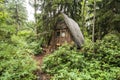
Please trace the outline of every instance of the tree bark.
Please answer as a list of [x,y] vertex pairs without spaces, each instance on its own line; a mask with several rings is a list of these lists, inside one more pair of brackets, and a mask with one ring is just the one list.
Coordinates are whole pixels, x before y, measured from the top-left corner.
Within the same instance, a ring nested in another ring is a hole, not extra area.
[[92,34],[92,38],[93,44],[95,41],[94,37],[95,35],[95,22],[96,18],[95,20],[96,12],[96,0],[94,0],[94,12],[93,21],[93,25]]
[[16,6],[15,10],[16,16],[15,14],[16,18],[16,23],[17,27],[16,30],[16,34],[17,34],[20,28],[19,18],[18,7],[17,1],[15,1],[15,6]]
[[38,40],[38,32],[37,28],[38,30],[37,23],[37,0],[34,0],[34,11],[35,23],[35,32],[37,36],[36,37]]
[[94,12],[93,21],[93,25],[92,36],[93,48],[93,53],[95,53],[95,47],[94,49],[95,45],[94,47],[95,37],[95,24],[96,20],[95,22],[96,18],[95,20],[96,14],[96,0],[94,0]]
[[82,9],[82,22],[83,32],[82,30],[84,36],[84,34],[85,30],[86,32],[85,25],[85,15],[84,14],[85,12],[86,0],[83,0],[84,3]]

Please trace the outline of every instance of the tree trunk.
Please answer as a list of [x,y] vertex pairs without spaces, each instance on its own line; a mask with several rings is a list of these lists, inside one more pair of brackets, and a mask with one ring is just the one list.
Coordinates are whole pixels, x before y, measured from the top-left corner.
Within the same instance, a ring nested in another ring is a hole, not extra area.
[[15,14],[16,18],[16,26],[17,26],[16,30],[16,34],[17,34],[20,28],[19,18],[18,7],[17,1],[15,1],[16,6],[15,10],[16,16]]
[[37,24],[37,0],[34,0],[34,10],[35,22],[35,27],[36,39],[38,39],[38,34],[37,27],[38,29]]
[[94,0],[94,12],[93,21],[93,25],[92,34],[92,38],[93,44],[95,42],[94,38],[95,34],[95,22],[96,10],[96,0]]
[[86,32],[85,25],[85,14],[84,16],[85,12],[86,0],[83,0],[83,4],[82,7],[83,5],[82,10],[82,24],[83,30],[82,31],[84,36],[86,34],[83,32]]
[[95,47],[94,49],[95,45],[94,47],[95,37],[95,22],[96,18],[95,20],[96,14],[96,0],[94,0],[94,11],[93,22],[93,26],[92,35],[93,47],[93,53],[95,53]]

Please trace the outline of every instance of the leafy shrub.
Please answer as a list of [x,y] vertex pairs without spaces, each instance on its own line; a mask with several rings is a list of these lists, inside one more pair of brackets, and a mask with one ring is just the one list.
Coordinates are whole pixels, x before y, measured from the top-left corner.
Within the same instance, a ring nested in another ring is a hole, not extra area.
[[37,41],[37,45],[35,46],[34,47],[34,54],[37,55],[42,53],[43,49],[41,46],[42,46],[43,38],[41,38],[41,39]]
[[111,35],[106,36],[102,39],[104,40],[98,40],[94,45],[95,54],[93,51],[93,47],[91,42],[90,44],[90,40],[88,44],[83,47],[82,52],[86,57],[86,59],[90,60],[94,58],[95,59],[102,62],[103,63],[105,63],[116,66],[116,67],[120,66],[120,58],[119,60],[120,54],[120,44],[119,40],[120,42],[119,37],[120,36],[114,35],[113,34]]
[[35,35],[35,33],[31,30],[22,30],[20,31],[19,31],[17,35],[23,37],[27,39],[30,37]]
[[105,36],[105,37],[102,41],[96,42],[96,46],[97,50],[96,48],[96,54],[99,55],[97,58],[99,57],[99,61],[100,60],[111,65],[118,67],[119,66],[120,68],[120,58],[119,60],[120,54],[120,42],[118,41],[120,41],[118,36],[112,34],[112,35]]
[[26,49],[27,52],[31,54],[31,53],[37,55],[35,54],[40,54],[42,51],[42,47],[41,46],[43,39],[42,41],[42,37],[40,40],[36,40],[35,35],[32,31],[28,30],[22,30],[20,31],[19,31],[17,35],[13,35],[11,36],[11,40],[14,45],[18,45],[16,47],[18,46],[19,48]]
[[92,42],[89,40],[86,41],[88,42],[81,50],[81,52],[76,51],[76,49],[71,50],[69,46],[67,45],[65,45],[61,47],[52,54],[48,56],[45,58],[42,66],[42,70],[47,73],[48,73],[53,76],[51,79],[52,80],[119,80],[120,78],[120,67],[119,63],[120,61],[119,57],[120,53],[119,51],[120,51],[119,45],[120,47],[119,41],[117,41],[112,39],[108,41],[106,40],[97,41],[94,45],[95,52],[94,54],[93,49]]
[[0,25],[0,40],[7,41],[10,39],[10,35],[14,33],[15,33],[15,26],[11,25],[10,24],[8,28],[8,25],[7,25],[3,23],[1,24]]
[[113,33],[110,33],[104,36],[103,40],[107,42],[111,42],[111,40],[119,41],[120,39],[120,33],[115,33],[117,34]]
[[43,40],[42,36],[40,39],[36,39],[36,34],[32,31],[28,30],[30,31],[26,30],[24,30],[18,33],[19,37],[23,37],[24,39],[25,41],[26,39],[28,46],[30,52],[31,50],[31,53],[35,54],[33,55],[41,54],[42,53],[42,49],[41,45],[42,45]]
[[69,71],[65,69],[60,69],[62,70],[59,70],[57,74],[53,75],[55,76],[50,79],[53,80],[81,80],[80,75],[79,69],[78,71],[77,69],[69,70]]
[[[28,42],[29,40],[33,41],[29,38],[31,38],[32,35],[33,37],[33,32],[29,31],[28,30],[28,29],[17,32],[19,33],[17,35],[16,30],[16,26],[17,28],[16,24],[13,24],[13,20],[8,16],[10,15],[6,16],[2,17],[2,20],[0,19],[0,48],[0,80],[34,80],[36,79],[36,75],[33,73],[37,68],[36,61],[34,61],[31,54],[28,53],[31,53]],[[5,11],[7,10],[2,10]],[[19,26],[22,27],[24,26]],[[5,14],[6,15],[6,11]],[[3,6],[4,8],[4,5]]]
[[120,46],[118,45],[120,45],[118,41],[111,40],[111,42],[107,42],[103,40],[103,41],[100,42],[95,45],[100,47],[96,50],[96,55],[97,59],[102,61],[111,65],[118,66],[120,66],[120,58],[119,60],[120,54]]
[[36,75],[33,73],[37,68],[36,61],[33,60],[31,52],[32,53],[35,51],[29,47],[30,43],[29,45],[28,42],[29,33],[27,33],[23,31],[23,32],[18,33],[18,35],[10,35],[10,36],[6,42],[2,40],[1,39],[0,46],[0,80],[32,80],[36,79]]
[[119,74],[120,70],[119,71],[120,68],[118,67],[112,67],[108,64],[104,63],[105,64],[101,64],[101,61],[98,61],[94,59],[93,60],[87,61],[86,62],[87,67],[86,65],[82,71],[81,73],[80,71],[80,76],[78,77],[82,78],[79,80],[118,80],[118,77],[117,79],[118,75],[116,74]]
[[48,56],[45,58],[44,59],[42,68],[43,70],[44,71],[48,73],[53,74],[57,73],[59,70],[64,69],[68,70],[73,69],[79,69],[80,72],[85,65],[84,62],[83,57],[84,56],[80,55],[81,54],[73,50],[72,49],[71,51],[69,46],[65,46],[65,45],[61,47],[52,54],[49,56]]
[[36,78],[36,77],[33,73],[33,71],[37,69],[36,62],[31,58],[33,57],[28,54],[30,53],[25,52],[24,48],[23,50],[17,49],[19,48],[11,44],[6,43],[2,43],[1,41],[0,50],[0,79],[3,80],[32,80]]
[[[86,67],[83,71],[85,70],[86,71],[82,73],[87,73],[88,76],[88,73],[90,77],[91,76],[90,80],[95,80],[93,79],[102,80],[119,80],[120,70],[120,58],[119,60],[120,54],[120,49],[119,36],[115,35],[111,34],[113,35],[104,36],[106,37],[102,39],[104,40],[100,40],[98,41],[94,44],[95,54],[93,51],[93,46],[91,46],[92,43],[89,44],[84,46],[82,52],[84,53],[85,57],[84,57],[86,61],[86,65],[90,67]],[[86,76],[85,74],[82,75]],[[94,76],[97,75],[97,77]],[[89,79],[84,79],[87,80]]]

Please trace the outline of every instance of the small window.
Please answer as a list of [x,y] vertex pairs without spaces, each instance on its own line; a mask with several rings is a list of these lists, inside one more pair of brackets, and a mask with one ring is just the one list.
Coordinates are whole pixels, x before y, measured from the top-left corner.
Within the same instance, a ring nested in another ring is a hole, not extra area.
[[57,32],[56,35],[56,37],[59,37],[60,36],[60,32]]

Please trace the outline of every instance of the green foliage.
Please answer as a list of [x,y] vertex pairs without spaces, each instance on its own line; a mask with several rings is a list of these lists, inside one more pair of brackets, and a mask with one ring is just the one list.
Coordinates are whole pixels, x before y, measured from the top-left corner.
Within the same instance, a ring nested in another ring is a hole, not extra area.
[[37,68],[36,63],[32,58],[32,56],[30,56],[30,54],[24,49],[21,50],[20,47],[21,49],[20,45],[18,48],[18,46],[14,46],[14,45],[3,42],[0,42],[1,46],[0,44],[0,80],[32,80],[36,78],[37,77],[33,74],[33,70],[34,72]]
[[[107,34],[113,31],[114,30],[120,32],[120,27],[119,29],[120,23],[120,17],[119,19],[120,15],[120,9],[119,11],[120,6],[117,5],[120,5],[120,2],[117,0],[96,0],[96,11],[95,18],[96,16],[95,20],[96,18],[95,23],[95,40],[97,39],[101,39]],[[89,28],[86,30],[90,31],[87,33],[91,34],[92,32],[92,26],[93,22],[92,24],[94,13],[94,9],[93,11],[94,5],[94,0],[88,0],[88,2],[86,4],[87,10],[86,10],[88,14],[87,17],[84,18],[87,18],[86,23],[88,23],[87,27]]]
[[[33,72],[37,69],[36,62],[33,60],[32,55],[41,53],[42,51],[41,45],[48,42],[51,33],[58,19],[58,17],[61,21],[62,19],[61,15],[60,18],[58,15],[60,11],[64,12],[65,13],[79,23],[83,28],[84,35],[91,37],[87,34],[87,30],[90,34],[92,30],[93,29],[91,29],[93,17],[93,6],[94,0],[39,0],[34,0],[38,2],[38,3],[34,5],[36,12],[41,8],[41,12],[39,16],[39,14],[35,14],[36,21],[34,22],[38,22],[36,24],[31,22],[26,22],[26,18],[25,1],[23,0],[0,0],[0,80],[33,80],[37,79]],[[120,35],[118,32],[117,35],[112,34],[108,34],[109,32],[116,31],[120,32],[120,17],[119,13],[120,13],[119,7],[120,1],[116,0],[96,0],[96,12],[95,19],[96,17],[95,26],[95,37],[96,43],[95,41],[94,46],[90,39],[85,39],[85,45],[81,48],[80,52],[75,49],[71,49],[71,47],[67,45],[64,45],[57,50],[52,54],[46,57],[43,62],[42,69],[44,72],[49,74],[52,76],[51,80],[120,80]],[[104,39],[102,40],[96,40],[98,39]],[[41,3],[39,1],[43,4],[38,4]],[[86,27],[83,26],[88,26]]]
[[7,41],[9,40],[11,33],[12,35],[15,31],[15,30],[14,26],[10,25],[9,24],[9,28],[8,25],[7,25],[4,23],[0,25],[0,40]]
[[43,48],[41,47],[43,40],[44,39],[40,39],[40,40],[35,43],[37,43],[35,47],[34,45],[34,53],[35,55],[42,54]]
[[9,10],[9,13],[8,13],[10,17],[11,18],[12,18],[10,22],[10,25],[12,23],[16,24],[17,23],[22,27],[25,22],[26,18],[27,20],[27,15],[26,8],[24,4],[25,4],[25,1],[23,0],[16,0],[18,1],[12,0],[10,0],[6,2],[7,4],[6,8],[8,12]]
[[20,36],[22,36],[27,39],[28,38],[31,36],[34,36],[34,32],[33,34],[32,30],[23,30],[19,31],[17,35]]
[[[120,45],[119,40],[120,42],[119,36],[117,36],[112,34],[108,36],[106,36],[104,37],[103,41],[99,42],[98,41],[96,45],[98,49],[97,48],[96,53],[100,54],[99,55],[98,57],[102,59],[101,60],[105,61],[104,62],[114,66],[120,66],[120,58],[119,60],[120,54]],[[99,49],[98,47],[99,45]],[[103,55],[100,55],[101,54]]]
[[93,53],[93,49],[92,42],[88,39],[86,39],[84,47],[81,50],[81,52],[76,51],[76,49],[71,50],[69,46],[67,45],[61,47],[52,54],[48,56],[45,58],[42,66],[42,70],[47,73],[51,75],[52,76],[51,80],[119,80],[120,78],[120,59],[119,60],[120,54],[120,47],[119,40],[118,36],[114,35],[109,35],[111,36],[105,36],[104,40],[100,41],[100,40],[98,41],[94,44],[95,48],[95,53]]
[[112,40],[119,41],[120,39],[120,33],[116,33],[118,32],[114,33],[110,33],[104,36],[103,40],[107,42],[112,42],[113,44]]
[[25,49],[26,49],[27,52],[31,54],[36,54],[34,55],[39,54],[42,52],[42,48],[41,45],[43,40],[42,39],[38,40],[36,40],[36,38],[35,33],[31,30],[22,30],[20,31],[19,31],[17,35],[12,35],[11,37],[12,43],[16,45],[22,49],[20,50]]
[[79,71],[80,70],[75,69],[73,70],[69,70],[69,71],[65,69],[60,69],[62,70],[59,70],[57,74],[53,75],[55,76],[50,79],[53,80],[81,80],[80,75],[81,75]]
[[79,70],[83,70],[81,69],[85,66],[84,61],[82,57],[84,56],[80,55],[81,54],[73,50],[72,49],[71,51],[69,46],[63,46],[59,48],[60,49],[56,51],[51,55],[46,57],[43,62],[44,63],[42,67],[43,71],[48,72],[46,73],[54,74],[58,72],[59,70],[63,69],[63,68],[68,70],[71,69],[78,69],[79,67]]
[[0,38],[0,80],[35,80],[37,78],[35,74],[33,72],[38,68],[36,63],[37,62],[33,60],[33,57],[31,53],[35,52],[34,51],[34,49],[32,49],[28,46],[30,46],[29,42],[31,38],[32,36],[33,38],[33,32],[29,30],[30,31],[26,30],[19,31],[17,35],[15,35],[15,27],[11,25],[9,25],[4,22],[0,26],[0,35],[1,33]]

